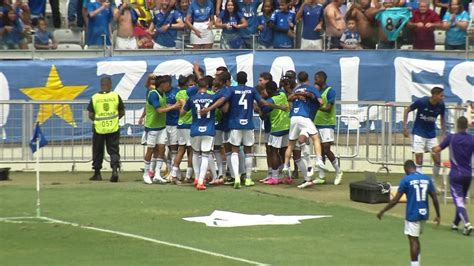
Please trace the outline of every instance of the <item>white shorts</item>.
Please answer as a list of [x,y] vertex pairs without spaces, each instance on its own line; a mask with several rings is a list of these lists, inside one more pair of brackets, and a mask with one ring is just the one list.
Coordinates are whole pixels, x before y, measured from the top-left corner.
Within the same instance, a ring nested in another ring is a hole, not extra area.
[[413,153],[418,153],[431,152],[431,149],[439,144],[436,138],[424,138],[420,136],[416,135],[413,135],[413,140],[412,149]]
[[322,50],[322,39],[317,40],[313,40],[303,39],[302,37],[301,42],[301,48],[299,49],[309,49]]
[[201,39],[192,31],[191,30],[190,39],[190,44],[213,44],[214,42],[214,35],[212,29],[209,29],[208,23],[210,23],[207,21],[205,22],[194,22],[193,24],[194,28],[195,28],[200,31],[201,35]]
[[318,134],[318,132],[312,120],[310,119],[305,117],[299,116],[291,116],[290,121],[289,140],[296,140],[298,139],[300,135],[305,135],[310,136]]
[[178,145],[178,131],[177,126],[171,126],[167,125],[166,127],[167,139],[167,145]]
[[117,36],[116,39],[115,45],[115,49],[124,50],[134,50],[138,49],[138,45],[136,40],[135,37],[124,38]]
[[233,129],[230,131],[230,135],[229,142],[234,146],[242,146],[240,145],[249,146],[253,146],[255,142],[254,131],[255,130],[239,130]]
[[158,50],[164,50],[171,49],[175,49],[174,45],[173,47],[169,47],[163,46],[155,42],[153,42],[153,49]]
[[214,144],[213,143],[214,137],[210,136],[194,136],[196,137],[191,137],[191,145],[194,151],[200,152],[198,151],[205,152],[209,152],[214,149],[213,148]]
[[407,235],[415,237],[419,237],[422,234],[425,221],[410,222],[410,221],[405,220],[405,223],[404,234]]
[[319,128],[318,131],[320,136],[321,142],[322,143],[334,142],[334,129],[332,128]]
[[223,131],[222,138],[222,142],[225,143],[229,143],[230,137],[230,131]]
[[271,135],[269,136],[268,145],[272,147],[280,149],[280,148],[287,147],[288,145],[289,140],[288,139],[288,134],[286,134],[282,136],[277,136]]
[[223,143],[223,138],[224,132],[221,130],[216,130],[215,133],[214,142],[214,146],[221,146]]
[[150,131],[146,132],[146,143],[147,147],[154,147],[157,145],[166,145],[167,141],[167,137],[166,130],[164,129],[156,131]]
[[190,129],[183,128],[181,129],[177,129],[178,141],[178,145],[183,146],[191,146],[191,140],[190,133]]

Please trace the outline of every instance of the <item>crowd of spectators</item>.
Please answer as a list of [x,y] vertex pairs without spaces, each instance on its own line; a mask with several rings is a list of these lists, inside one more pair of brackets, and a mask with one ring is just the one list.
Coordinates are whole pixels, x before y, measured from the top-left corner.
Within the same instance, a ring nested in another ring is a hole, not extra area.
[[[180,49],[184,48],[205,49],[216,47],[216,29],[220,29],[221,33],[218,47],[224,49],[337,49],[393,49],[405,44],[413,45],[413,49],[435,49],[435,30],[445,31],[444,50],[466,50],[466,37],[469,33],[471,18],[474,14],[474,4],[466,0],[395,0],[356,0],[348,3],[347,0],[69,0],[68,5],[66,26],[72,29],[85,31],[85,48],[90,49],[114,46],[115,49]],[[58,44],[51,31],[52,25],[56,28],[62,27],[59,11],[59,0],[50,0],[53,22],[48,29],[45,18],[46,0],[0,0],[0,48],[5,49],[27,49],[32,40],[36,49],[56,49]]]

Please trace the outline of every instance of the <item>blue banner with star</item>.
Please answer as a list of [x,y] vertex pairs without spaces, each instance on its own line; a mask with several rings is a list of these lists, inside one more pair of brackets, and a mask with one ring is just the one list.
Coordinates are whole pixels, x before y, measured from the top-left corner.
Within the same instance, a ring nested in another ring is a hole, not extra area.
[[[433,86],[444,87],[447,102],[460,102],[474,101],[474,61],[441,56],[435,54],[392,51],[325,52],[291,51],[258,51],[253,52],[202,53],[187,55],[171,55],[98,58],[66,60],[20,61],[2,61],[0,68],[0,100],[53,101],[72,101],[72,103],[48,104],[35,104],[32,113],[25,114],[25,110],[17,106],[2,104],[0,110],[0,125],[3,141],[20,141],[23,133],[18,123],[24,122],[25,115],[31,115],[31,123],[39,122],[50,140],[82,138],[90,135],[90,122],[87,118],[86,104],[75,105],[74,101],[83,100],[87,102],[100,88],[100,76],[111,76],[114,90],[125,100],[134,99],[144,100],[146,90],[144,86],[147,77],[150,73],[172,75],[174,84],[180,75],[192,74],[195,61],[209,75],[213,76],[218,66],[226,66],[234,77],[238,71],[246,71],[250,80],[247,85],[254,86],[258,83],[259,72],[270,72],[277,82],[286,70],[305,71],[309,74],[311,84],[316,71],[325,71],[328,76],[328,84],[336,90],[337,100],[348,101],[381,101],[410,102],[416,98],[428,95]],[[126,120],[122,122],[124,134],[140,134],[140,127],[136,118],[143,107],[139,105],[127,105]],[[344,108],[338,111],[343,112]]]

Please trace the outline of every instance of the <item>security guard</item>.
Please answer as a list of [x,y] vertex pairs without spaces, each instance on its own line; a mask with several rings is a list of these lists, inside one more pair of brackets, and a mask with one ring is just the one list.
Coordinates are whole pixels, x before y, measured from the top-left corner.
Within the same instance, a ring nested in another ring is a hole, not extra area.
[[101,171],[104,154],[104,142],[111,160],[112,175],[110,181],[113,182],[118,182],[118,168],[120,163],[119,144],[120,135],[119,120],[125,113],[124,105],[120,97],[117,93],[111,91],[112,85],[111,77],[105,77],[101,79],[101,92],[94,94],[88,106],[89,117],[93,122],[93,163],[92,163],[95,174],[89,179],[93,181],[98,181],[102,180],[100,169]]

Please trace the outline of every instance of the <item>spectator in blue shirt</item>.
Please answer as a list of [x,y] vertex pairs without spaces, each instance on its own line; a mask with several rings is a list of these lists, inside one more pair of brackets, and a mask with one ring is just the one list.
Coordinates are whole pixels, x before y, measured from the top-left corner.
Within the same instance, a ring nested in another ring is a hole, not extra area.
[[214,41],[214,35],[212,31],[212,28],[214,24],[214,7],[213,3],[209,0],[193,0],[188,10],[186,18],[186,24],[191,31],[190,42],[193,46],[194,49],[211,49]]
[[305,0],[299,9],[296,15],[297,20],[300,21],[302,20],[302,27],[303,25],[301,44],[301,49],[316,49],[321,50],[322,46],[321,33],[323,21],[323,6],[315,0]]
[[269,27],[271,16],[273,12],[273,2],[269,0],[266,0],[263,4],[262,11],[262,15],[258,16],[258,36],[257,40],[258,44],[257,48],[260,49],[266,49],[273,48],[273,30]]
[[289,10],[289,0],[281,0],[279,10],[274,11],[271,17],[270,21],[271,29],[272,27],[274,32],[273,45],[274,48],[281,48],[285,49],[294,48],[295,28],[295,13]]
[[185,48],[188,43],[189,45],[189,33],[190,33],[189,29],[186,25],[185,22],[187,13],[189,6],[189,0],[179,0],[181,1],[177,2],[174,15],[176,20],[180,19],[183,23],[182,25],[178,26],[175,27],[177,31],[176,47],[177,49],[181,49]]
[[52,49],[52,50],[57,49],[57,42],[52,33],[47,31],[46,28],[47,28],[46,21],[44,18],[39,18],[38,21],[38,28],[34,36],[35,40],[34,45],[35,43],[35,49],[47,50]]
[[155,39],[154,49],[172,49],[176,47],[177,30],[175,28],[176,26],[181,27],[183,23],[180,18],[175,16],[175,10],[169,10],[169,4],[168,0],[164,0],[161,2],[161,6],[159,10],[155,10],[153,19],[149,29],[150,33],[155,35],[154,41]]
[[236,4],[234,0],[228,0],[226,3],[226,7],[224,11],[220,13],[219,17],[216,20],[216,27],[222,29],[221,46],[222,49],[240,49],[242,46],[241,29],[245,29],[248,25],[246,20],[241,13],[236,11]]
[[254,42],[253,37],[257,32],[257,28],[258,24],[257,17],[258,13],[257,10],[262,0],[237,0],[237,4],[238,10],[243,16],[246,20],[248,24],[246,28],[241,31],[241,35],[243,40],[243,48],[248,49],[253,49]]
[[4,24],[1,41],[2,43],[3,49],[27,49],[27,42],[26,35],[30,28],[24,26],[20,19],[19,19],[15,10],[9,9],[4,20]]
[[[111,3],[105,0],[98,0],[95,2],[90,2],[87,7],[87,13],[89,18],[86,42],[88,48],[102,48],[106,45],[107,46],[111,46],[111,24],[113,17],[113,12],[112,8]],[[104,35],[105,37],[105,44],[104,41]]]
[[469,25],[470,19],[469,15],[464,9],[459,0],[452,0],[449,9],[444,16],[442,20],[442,28],[446,30],[445,50],[462,50],[466,49],[465,38],[467,34],[467,29]]

